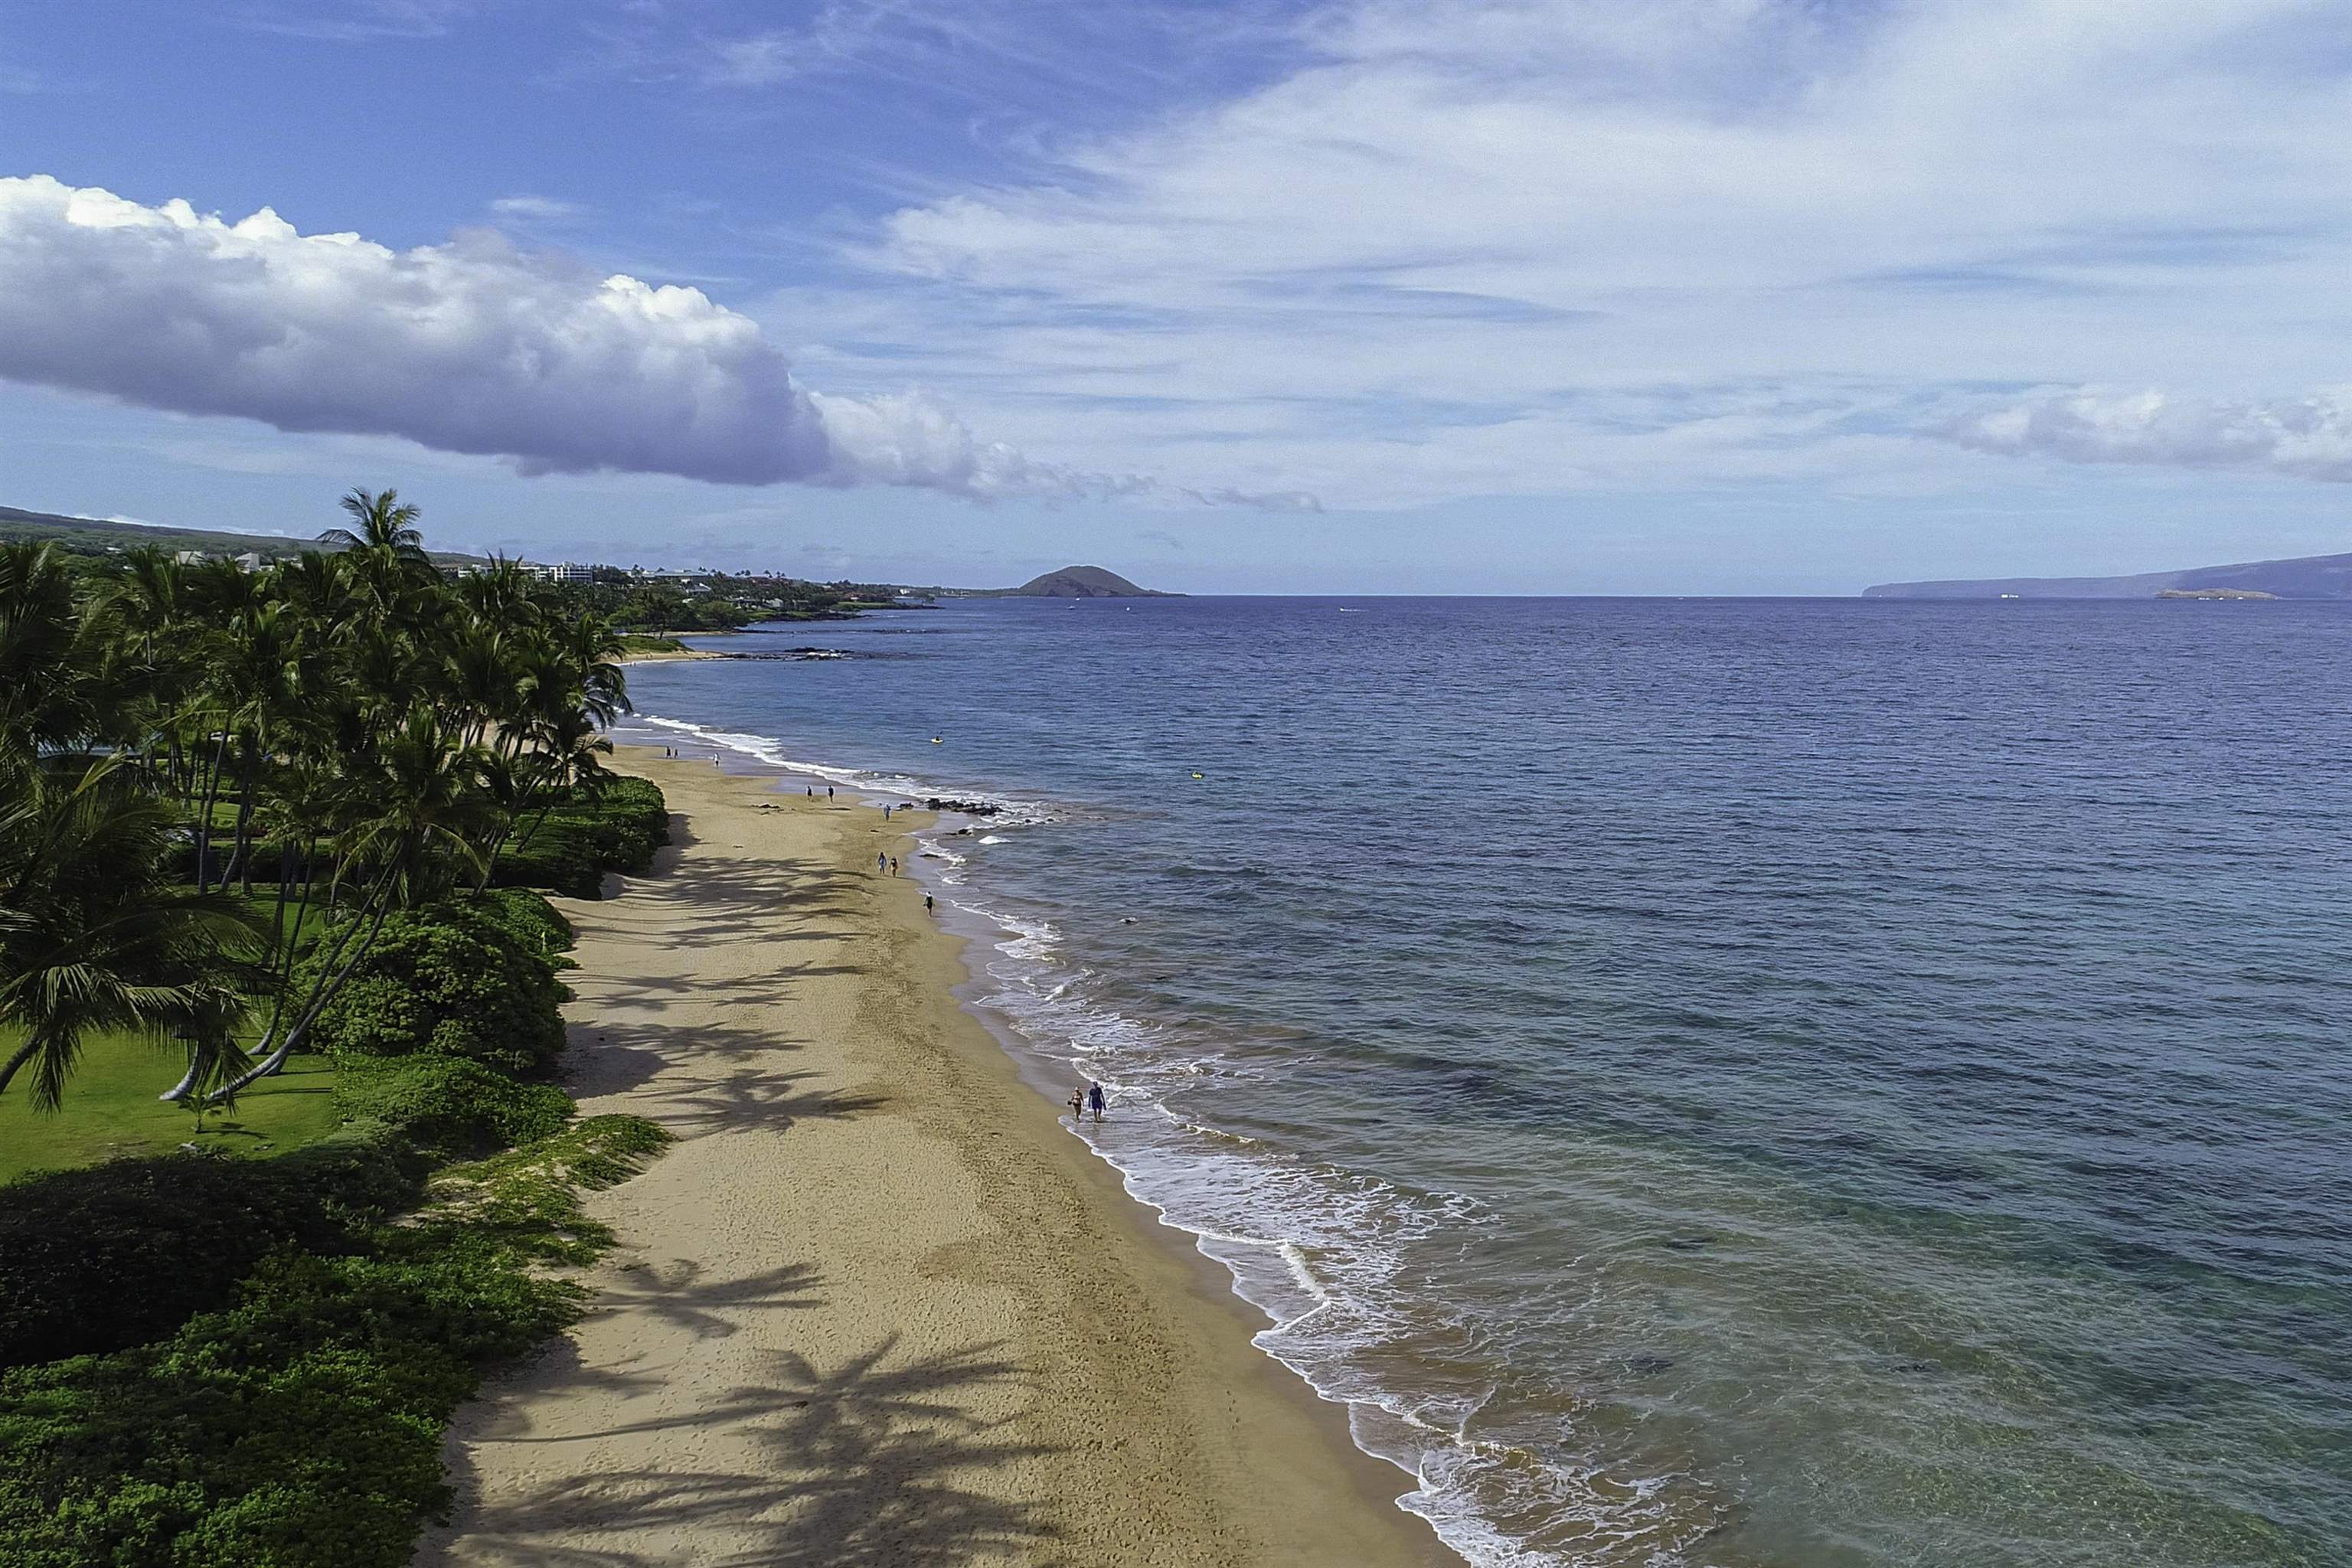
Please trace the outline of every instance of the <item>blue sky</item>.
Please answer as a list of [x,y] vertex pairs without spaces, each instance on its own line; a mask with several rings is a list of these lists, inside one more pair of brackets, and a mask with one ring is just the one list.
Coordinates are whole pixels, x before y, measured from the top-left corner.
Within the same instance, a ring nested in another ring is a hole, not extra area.
[[155,521],[311,532],[350,484],[398,485],[440,542],[533,554],[983,584],[1081,559],[1192,591],[1837,593],[1891,577],[2135,570],[2352,548],[2352,375],[2345,366],[2352,37],[2341,5],[2264,0],[1337,0],[1331,4],[746,4],[732,0],[222,0],[204,5],[16,0],[0,20],[0,503]]

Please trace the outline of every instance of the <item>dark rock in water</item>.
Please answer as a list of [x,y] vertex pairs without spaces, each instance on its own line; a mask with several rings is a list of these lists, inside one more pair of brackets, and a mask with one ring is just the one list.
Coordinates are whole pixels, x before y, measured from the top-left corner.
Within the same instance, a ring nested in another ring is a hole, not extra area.
[[951,812],[969,816],[984,817],[998,814],[1003,808],[992,803],[966,801],[944,797],[929,797],[923,802],[924,808],[933,812]]
[[1670,1249],[1679,1251],[1691,1251],[1699,1249],[1712,1244],[1717,1238],[1711,1235],[1701,1234],[1677,1236],[1663,1238],[1659,1244]]
[[1638,1375],[1654,1375],[1669,1370],[1675,1364],[1673,1359],[1654,1353],[1645,1353],[1630,1358],[1627,1364],[1630,1371]]

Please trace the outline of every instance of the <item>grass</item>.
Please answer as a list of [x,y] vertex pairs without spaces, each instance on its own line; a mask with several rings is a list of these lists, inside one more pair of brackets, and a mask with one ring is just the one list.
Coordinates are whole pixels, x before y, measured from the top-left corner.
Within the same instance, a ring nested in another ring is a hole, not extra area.
[[22,1078],[0,1100],[0,1184],[32,1173],[83,1166],[121,1155],[163,1153],[186,1142],[243,1156],[275,1154],[320,1139],[340,1125],[331,1093],[333,1071],[324,1058],[298,1054],[281,1075],[260,1081],[240,1096],[233,1110],[206,1113],[201,1136],[190,1111],[155,1099],[174,1081],[182,1063],[176,1051],[127,1036],[99,1036],[86,1041],[79,1068],[67,1084],[63,1105],[54,1113],[37,1112],[31,1106],[28,1083]]

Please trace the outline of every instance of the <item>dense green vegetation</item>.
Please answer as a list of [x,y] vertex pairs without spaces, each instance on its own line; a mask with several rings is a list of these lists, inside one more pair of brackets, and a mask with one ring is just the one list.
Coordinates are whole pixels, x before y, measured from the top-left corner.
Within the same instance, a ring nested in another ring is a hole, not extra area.
[[255,552],[268,558],[289,556],[318,548],[315,542],[277,535],[249,534],[171,528],[58,515],[0,506],[0,542],[51,542],[68,552],[95,556],[148,548],[172,552],[185,551],[227,554]]
[[[582,1121],[556,1082],[570,927],[530,883],[594,891],[605,870],[643,869],[667,830],[658,791],[604,773],[602,729],[627,702],[612,628],[509,566],[450,582],[434,569],[396,499],[353,492],[342,550],[251,574],[141,553],[76,574],[46,544],[0,549],[0,1562],[29,1568],[373,1568],[406,1563],[417,1524],[443,1506],[441,1427],[492,1359],[519,1352],[572,1317],[580,1294],[534,1266],[584,1261],[609,1239],[580,1212],[581,1192],[624,1177],[664,1136],[635,1118]],[[176,1121],[194,1152],[149,1153]]]
[[774,574],[701,573],[646,579],[614,568],[599,567],[592,583],[562,584],[561,590],[567,601],[603,616],[617,628],[641,634],[726,631],[763,621],[847,618],[864,609],[888,606],[898,602],[893,587],[838,582],[821,584]]
[[[184,1040],[190,1059],[173,1097],[218,1103],[283,1067],[373,950],[393,913],[498,880],[501,855],[530,845],[561,809],[576,839],[605,780],[602,727],[627,704],[617,636],[596,614],[572,611],[509,562],[451,582],[425,556],[411,507],[356,491],[345,500],[354,527],[327,536],[341,548],[247,574],[223,561],[185,567],[150,551],[77,579],[47,544],[0,546],[0,1027],[21,1041],[0,1063],[0,1093],[24,1070],[38,1104],[58,1103],[87,1034],[108,1028]],[[271,889],[269,914],[256,918],[256,885]],[[576,883],[583,852],[568,847],[562,863]],[[251,1019],[260,1037],[248,1047],[239,1032]]]
[[[0,1546],[12,1568],[396,1568],[409,1560],[418,1522],[447,1506],[439,1453],[444,1425],[491,1361],[520,1352],[577,1316],[581,1288],[535,1273],[533,1264],[583,1262],[611,1239],[579,1210],[580,1191],[623,1178],[663,1141],[658,1130],[631,1118],[593,1118],[527,1149],[446,1171],[426,1188],[427,1203],[392,1224],[366,1170],[341,1173],[361,1201],[271,1211],[286,1238],[263,1254],[224,1301],[205,1305],[155,1339],[0,1372]],[[122,1246],[164,1242],[171,1220],[194,1218],[187,1205],[160,1201],[122,1226]],[[157,1313],[136,1324],[109,1320],[110,1339],[153,1331]],[[366,1150],[335,1151],[363,1168]],[[217,1275],[198,1282],[214,1297]]]
[[490,872],[490,885],[544,888],[570,897],[593,899],[601,896],[603,878],[607,871],[637,876],[650,869],[655,850],[667,842],[667,809],[657,788],[648,781],[614,777],[589,795],[570,792],[553,795],[530,821],[521,840],[509,847]]

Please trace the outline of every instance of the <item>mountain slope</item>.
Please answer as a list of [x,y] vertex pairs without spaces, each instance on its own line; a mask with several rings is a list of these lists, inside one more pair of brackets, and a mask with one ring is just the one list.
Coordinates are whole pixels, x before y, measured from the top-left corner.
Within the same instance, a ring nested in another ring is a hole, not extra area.
[[315,541],[278,535],[249,534],[75,517],[0,507],[0,541],[50,540],[71,551],[96,553],[112,548],[126,550],[141,546],[153,546],[171,551],[195,550],[210,554],[232,554],[251,552],[268,557],[289,556],[322,548]]
[[2223,589],[2262,593],[2286,599],[2352,599],[2352,554],[2336,554],[2223,565],[2114,577],[2032,578],[1931,581],[1879,584],[1864,589],[1865,597],[1973,599],[2011,596],[2021,598],[2148,598],[2168,591],[2192,592]]

